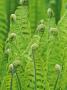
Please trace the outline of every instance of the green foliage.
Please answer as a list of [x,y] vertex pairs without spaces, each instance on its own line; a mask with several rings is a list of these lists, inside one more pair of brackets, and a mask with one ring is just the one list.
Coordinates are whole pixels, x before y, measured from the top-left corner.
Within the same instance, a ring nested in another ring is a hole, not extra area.
[[19,3],[19,0],[12,0],[8,1],[10,2],[10,13],[14,13]]
[[66,32],[67,28],[66,25],[67,27],[66,22],[67,24],[67,11],[65,14],[61,19],[58,26],[60,31],[62,32],[60,32],[61,38],[61,44],[63,55],[62,53],[63,59],[62,57],[63,61],[63,64],[62,62],[63,67],[62,76],[62,81],[64,82],[61,82],[62,86],[61,85],[62,90],[66,90],[67,86],[67,80],[66,78],[67,72],[66,73],[67,68],[66,70],[67,66],[67,62],[66,64],[67,60],[66,62],[67,54],[66,56],[67,52],[67,49],[66,44],[67,40],[66,35],[67,37],[67,30]]
[[[65,0],[62,4],[63,0],[31,0],[25,1],[23,1],[28,3],[26,4],[22,3],[24,4],[19,5],[19,0],[3,0],[1,1],[0,2],[0,22],[1,20],[0,27],[0,69],[0,90],[42,90],[66,90],[67,86],[67,81],[66,77],[67,73],[67,42],[67,30],[66,32],[67,26],[66,27],[67,20],[67,11],[65,10],[64,12],[63,12],[64,8],[63,8],[66,2]],[[10,14],[12,14],[16,15],[16,21],[13,23],[10,17]],[[49,8],[54,11],[51,12],[54,14],[52,17],[49,17],[47,12]],[[60,17],[64,14],[61,13],[66,13],[64,15],[63,17]]]
[[62,4],[62,0],[55,0],[55,18],[56,24],[57,24],[61,17],[61,12]]
[[62,8],[61,15],[65,15],[64,14],[67,8],[67,0],[62,0]]
[[[0,1],[0,65],[1,63],[0,68],[0,85],[1,87],[1,82],[4,76],[3,70],[3,68],[5,72],[6,67],[5,63],[4,59],[5,61],[4,56],[4,50],[5,42],[7,35],[8,31],[8,27],[7,22],[8,22],[7,17],[8,15],[6,11],[7,11],[6,5],[6,1],[8,0],[5,0],[5,1],[4,0]],[[4,67],[3,65],[4,63]]]

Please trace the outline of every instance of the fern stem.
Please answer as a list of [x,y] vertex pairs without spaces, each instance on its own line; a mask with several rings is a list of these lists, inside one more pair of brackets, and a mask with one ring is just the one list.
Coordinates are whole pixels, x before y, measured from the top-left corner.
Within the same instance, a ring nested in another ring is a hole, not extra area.
[[59,79],[60,73],[58,73],[56,81],[55,80],[54,90],[56,90],[57,84]]
[[50,26],[51,28],[50,23],[50,17],[48,20],[48,39],[49,41],[50,33],[49,34],[50,31]]
[[21,84],[20,80],[16,71],[15,71],[17,78],[19,85],[20,88],[19,89],[21,90]]
[[12,90],[12,86],[13,80],[13,72],[11,75],[10,87],[10,90]]
[[34,82],[35,80],[34,85],[35,85],[34,90],[38,90],[36,88],[37,84],[36,86],[36,66],[35,61],[34,50],[32,50],[32,57],[34,64]]

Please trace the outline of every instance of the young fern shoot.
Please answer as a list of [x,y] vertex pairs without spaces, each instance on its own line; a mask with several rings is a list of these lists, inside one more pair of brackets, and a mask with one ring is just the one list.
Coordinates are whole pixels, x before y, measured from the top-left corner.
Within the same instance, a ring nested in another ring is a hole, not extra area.
[[37,90],[37,86],[36,79],[36,69],[35,56],[35,51],[38,47],[38,44],[34,43],[34,45],[33,43],[31,47],[32,51],[32,57],[34,65],[34,82],[35,80],[34,85],[35,85],[34,90]]
[[21,90],[22,86],[21,88],[21,83],[19,77],[16,69],[20,66],[21,66],[21,62],[19,60],[15,60],[13,63],[15,69],[15,73],[18,81],[19,86],[19,90]]
[[13,78],[14,70],[14,66],[15,65],[11,64],[9,66],[9,71],[11,75],[10,87],[10,90],[12,90]]
[[15,72],[19,85],[20,88],[19,89],[21,90],[21,84],[18,74],[16,70],[18,67],[18,66],[22,65],[21,64],[19,60],[14,61],[12,64],[9,65],[9,71],[11,75],[10,88],[10,90],[12,90],[13,80],[13,76]]
[[54,37],[52,38],[56,37],[57,39],[58,33],[58,29],[56,28],[50,28],[50,31],[49,31],[51,35],[52,36]]
[[16,21],[16,15],[15,14],[11,14],[10,17],[11,20],[14,24]]
[[58,64],[56,64],[55,67],[56,73],[57,71],[57,76],[54,87],[54,90],[56,90],[57,84],[60,76],[61,70],[61,66]]
[[12,40],[16,39],[16,33],[13,33],[9,34],[9,35],[6,41],[7,42],[14,41]]
[[38,33],[43,32],[44,32],[45,27],[44,22],[44,20],[40,20],[40,22],[36,29]]
[[54,15],[54,13],[52,9],[53,8],[48,8],[47,13],[49,21],[48,22],[49,27],[48,27],[50,31],[50,23],[51,19]]
[[40,20],[40,24],[37,26],[36,31],[39,33],[37,34],[41,34],[40,38],[40,42],[42,38],[44,33],[45,27],[44,20],[42,20],[44,19]]

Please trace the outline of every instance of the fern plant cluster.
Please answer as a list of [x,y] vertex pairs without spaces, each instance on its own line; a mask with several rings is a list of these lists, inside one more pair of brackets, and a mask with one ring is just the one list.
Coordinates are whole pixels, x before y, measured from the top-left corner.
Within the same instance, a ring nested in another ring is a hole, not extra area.
[[67,78],[66,80],[67,72],[67,24],[67,10],[66,6],[67,2],[66,0],[3,0],[1,1],[0,2],[0,90],[43,90],[67,90]]

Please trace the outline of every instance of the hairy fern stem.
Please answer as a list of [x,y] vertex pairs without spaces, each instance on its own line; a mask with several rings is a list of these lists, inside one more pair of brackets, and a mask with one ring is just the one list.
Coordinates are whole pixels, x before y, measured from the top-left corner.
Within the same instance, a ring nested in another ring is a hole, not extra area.
[[35,54],[34,56],[35,51],[33,49],[32,51],[32,57],[34,65],[34,82],[35,80],[34,85],[35,85],[34,90],[37,90],[36,79],[36,69],[35,58]]

